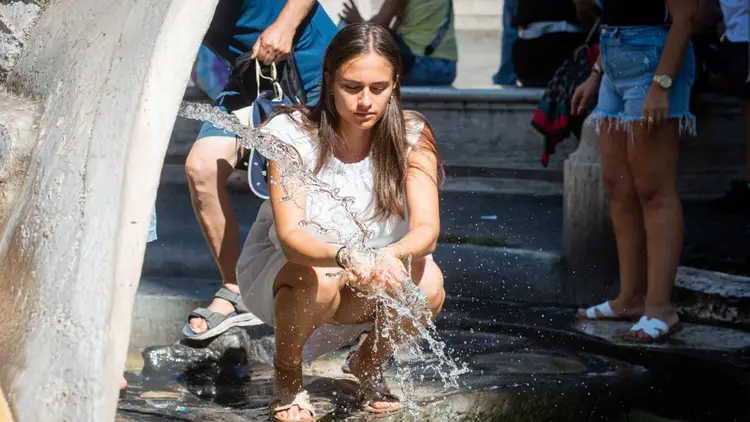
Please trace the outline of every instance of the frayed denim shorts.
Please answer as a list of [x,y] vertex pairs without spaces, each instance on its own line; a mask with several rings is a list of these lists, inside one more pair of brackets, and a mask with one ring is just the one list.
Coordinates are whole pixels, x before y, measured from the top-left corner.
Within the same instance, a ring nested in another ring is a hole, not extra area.
[[[593,114],[598,129],[604,120],[608,120],[612,129],[631,131],[633,121],[641,121],[644,100],[652,84],[662,53],[668,30],[666,26],[622,27],[603,25],[601,29],[600,46],[604,76],[600,87],[597,107]],[[685,54],[683,64],[675,77],[670,91],[669,118],[679,119],[681,134],[695,135],[695,117],[689,110],[691,91],[695,79],[696,67],[693,48],[691,43]]]

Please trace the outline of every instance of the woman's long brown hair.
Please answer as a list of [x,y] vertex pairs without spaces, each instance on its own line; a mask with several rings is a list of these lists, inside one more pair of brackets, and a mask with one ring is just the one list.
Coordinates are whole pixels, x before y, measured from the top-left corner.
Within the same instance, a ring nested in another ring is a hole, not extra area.
[[[351,59],[362,54],[373,52],[386,59],[393,68],[394,89],[384,114],[374,127],[370,158],[374,175],[374,208],[373,219],[384,220],[394,215],[406,219],[405,195],[406,177],[408,169],[407,154],[407,118],[410,126],[420,121],[425,125],[418,147],[427,149],[435,155],[438,162],[438,176],[434,183],[441,185],[443,177],[443,171],[430,125],[420,113],[403,111],[400,89],[400,81],[402,77],[402,66],[398,47],[389,32],[379,25],[366,23],[349,25],[340,30],[330,43],[323,58],[323,74],[331,76],[322,78],[320,99],[316,105],[309,109],[304,106],[280,107],[277,112],[289,114],[305,131],[318,138],[316,174],[327,165],[336,150],[345,142],[339,131],[340,119],[335,107],[333,94],[327,80],[333,81],[336,70]],[[293,112],[300,111],[301,119],[294,119]]]

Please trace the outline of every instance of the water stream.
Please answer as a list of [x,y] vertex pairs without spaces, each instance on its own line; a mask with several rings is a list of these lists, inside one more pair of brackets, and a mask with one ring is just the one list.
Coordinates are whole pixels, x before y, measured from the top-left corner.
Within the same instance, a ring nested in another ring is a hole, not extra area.
[[[427,305],[426,296],[411,280],[411,259],[408,259],[408,275],[399,288],[387,292],[382,289],[358,289],[358,294],[378,302],[381,307],[375,325],[380,328],[379,334],[399,346],[401,353],[395,353],[396,380],[402,390],[405,407],[416,417],[419,410],[414,398],[415,384],[435,376],[442,381],[444,393],[458,389],[461,375],[468,372],[467,363],[459,363],[452,357],[438,334]],[[321,232],[334,232],[344,245],[366,257],[372,265],[377,265],[379,255],[366,244],[371,235],[362,219],[351,208],[354,198],[341,196],[337,190],[320,181],[303,166],[295,152],[279,139],[269,133],[242,125],[237,118],[207,104],[183,102],[179,111],[180,116],[201,121],[210,121],[214,126],[237,134],[243,147],[247,149],[254,148],[266,157],[278,164],[281,180],[270,182],[280,184],[287,196],[282,200],[290,200],[299,206],[296,200],[301,195],[327,194],[340,205],[356,230],[347,231],[327,226],[315,221],[305,221],[301,223]],[[424,363],[418,367],[406,363],[405,355],[410,360]],[[416,330],[407,330],[401,321],[406,321]],[[391,319],[395,314],[400,317]]]

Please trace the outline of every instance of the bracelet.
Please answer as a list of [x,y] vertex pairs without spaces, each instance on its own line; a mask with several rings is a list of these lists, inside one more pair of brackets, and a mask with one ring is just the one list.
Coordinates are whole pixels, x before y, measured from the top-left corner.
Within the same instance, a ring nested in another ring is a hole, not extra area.
[[400,243],[396,242],[386,247],[390,249],[394,252],[394,256],[398,259],[402,261],[404,261],[407,257],[403,250],[403,246]]
[[336,264],[340,267],[343,268],[345,268],[345,266],[341,259],[341,255],[342,253],[346,248],[346,246],[343,246],[339,248],[336,254],[334,259]]

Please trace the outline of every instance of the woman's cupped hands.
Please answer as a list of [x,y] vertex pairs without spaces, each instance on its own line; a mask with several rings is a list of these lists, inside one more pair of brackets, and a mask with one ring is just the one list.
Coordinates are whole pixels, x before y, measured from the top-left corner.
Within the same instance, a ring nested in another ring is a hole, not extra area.
[[368,290],[381,289],[387,292],[400,288],[409,277],[408,272],[403,262],[396,255],[393,251],[387,248],[383,248],[372,251],[365,252],[353,251],[350,253],[349,264],[346,269],[348,284],[355,288],[362,290]]

